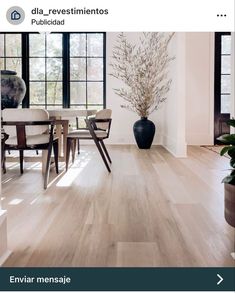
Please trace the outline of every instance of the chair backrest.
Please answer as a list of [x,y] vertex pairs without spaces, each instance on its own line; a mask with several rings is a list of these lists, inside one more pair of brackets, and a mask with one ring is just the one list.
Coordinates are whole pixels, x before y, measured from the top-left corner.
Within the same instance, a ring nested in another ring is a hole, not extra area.
[[[7,122],[12,121],[12,122],[21,121],[45,121],[49,120],[49,115],[47,111],[43,109],[9,109],[7,108],[2,111],[2,117],[3,121]],[[26,136],[31,135],[39,135],[47,131],[49,126],[45,125],[41,125],[39,126],[26,126]],[[4,126],[4,130],[10,137],[15,136],[16,136],[16,128],[11,126]]]
[[[110,109],[105,109],[98,111],[96,114],[95,118],[98,119],[110,119],[112,114],[112,110]],[[96,127],[99,129],[106,130],[108,130],[109,126],[109,123],[107,122],[103,122],[105,123],[96,123]]]

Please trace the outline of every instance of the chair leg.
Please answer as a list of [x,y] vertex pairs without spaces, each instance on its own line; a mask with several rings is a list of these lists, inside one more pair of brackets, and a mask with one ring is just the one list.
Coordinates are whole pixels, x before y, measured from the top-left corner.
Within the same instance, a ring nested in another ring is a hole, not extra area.
[[77,139],[77,143],[78,143],[77,147],[78,155],[80,154],[80,141],[81,140]]
[[46,165],[46,168],[44,176],[44,189],[47,189],[48,182],[49,178],[50,164],[51,159],[52,145],[49,145],[48,150]]
[[106,148],[104,143],[103,140],[100,140],[100,143],[103,149],[105,154],[106,154],[106,158],[107,157],[109,162],[112,163],[111,159]]
[[5,163],[6,159],[4,147],[2,147],[1,160],[3,161],[1,161],[3,173],[5,174],[6,172],[6,167]]
[[72,163],[74,163],[75,158],[76,144],[76,140],[78,139],[73,139],[71,143],[72,155]]
[[58,140],[55,140],[53,143],[54,158],[55,162],[56,173],[58,174],[59,173],[58,160],[58,153],[59,155],[58,150]]
[[67,142],[65,143],[67,143],[66,154],[66,172],[68,169],[69,161],[70,153],[71,145],[71,141],[72,139],[71,138],[67,138]]
[[95,138],[94,137],[94,141],[102,158],[106,167],[109,173],[110,171],[111,173],[111,170],[109,166],[105,156],[100,145],[98,140]]
[[20,158],[20,173],[23,174],[23,157],[24,159],[23,153],[24,151],[23,150],[19,150]]

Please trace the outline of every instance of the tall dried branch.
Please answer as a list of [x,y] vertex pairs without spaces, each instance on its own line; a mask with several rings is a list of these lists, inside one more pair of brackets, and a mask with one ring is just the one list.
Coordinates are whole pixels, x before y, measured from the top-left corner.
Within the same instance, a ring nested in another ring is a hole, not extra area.
[[118,35],[116,44],[113,49],[112,56],[112,63],[110,64],[112,68],[112,72],[110,75],[123,82],[126,86],[113,90],[117,95],[124,99],[126,103],[120,106],[122,107],[135,112],[141,117],[148,117],[151,113],[159,108],[160,104],[166,100],[166,96],[171,84],[171,79],[168,78],[168,69],[170,62],[175,58],[168,55],[168,46],[174,34],[172,33],[146,32],[141,34],[138,47],[127,40],[126,36],[122,33]]

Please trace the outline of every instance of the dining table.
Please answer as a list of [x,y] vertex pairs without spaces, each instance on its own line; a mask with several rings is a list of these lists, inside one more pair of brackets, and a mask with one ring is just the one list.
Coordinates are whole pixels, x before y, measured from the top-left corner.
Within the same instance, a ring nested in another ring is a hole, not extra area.
[[84,119],[94,115],[96,114],[97,110],[93,109],[81,109],[61,108],[55,109],[57,108],[53,109],[47,109],[49,116],[50,119],[55,120],[56,128],[56,136],[58,137],[59,143],[59,154],[60,160],[64,161],[66,157],[66,138],[69,131],[69,121],[74,118],[74,119],[84,117]]
[[[81,109],[61,108],[56,108],[52,109],[46,109],[49,114],[49,118],[50,120],[54,120],[55,128],[55,134],[58,138],[59,146],[59,160],[63,162],[65,161],[66,157],[67,146],[66,142],[67,138],[67,134],[69,133],[69,127],[71,120],[75,119],[74,120],[76,123],[76,118],[87,118],[96,114],[98,110],[92,109]],[[42,173],[44,173],[46,169],[46,165],[47,153],[48,152],[43,150],[41,159],[42,165]],[[25,156],[24,160],[31,161],[37,161],[37,157],[29,157]],[[11,159],[14,161],[15,157]],[[2,142],[3,144],[3,140],[2,138]]]

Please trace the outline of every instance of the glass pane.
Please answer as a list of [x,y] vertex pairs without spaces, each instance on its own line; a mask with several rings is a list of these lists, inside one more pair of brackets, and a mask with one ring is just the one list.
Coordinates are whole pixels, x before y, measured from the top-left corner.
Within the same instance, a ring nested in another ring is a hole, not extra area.
[[52,106],[47,106],[46,108],[49,110],[62,109],[63,108],[62,105],[54,105]]
[[47,103],[50,104],[62,104],[62,82],[48,82],[47,85]]
[[221,73],[224,74],[230,74],[231,72],[231,57],[229,56],[221,56]]
[[20,58],[6,58],[6,68],[7,70],[11,70],[16,71],[18,76],[21,76],[22,72],[21,73],[22,69],[22,59]]
[[18,57],[22,56],[21,45],[21,34],[6,34],[6,56],[9,57]]
[[88,109],[91,110],[97,110],[98,111],[103,109],[103,105],[97,106],[99,105],[92,106],[94,105],[88,105]]
[[70,79],[73,80],[86,80],[86,59],[84,58],[71,58],[70,61],[70,75],[71,73]]
[[4,67],[4,58],[0,58],[0,70],[6,69]]
[[[85,117],[83,117],[79,116],[77,121],[76,120],[74,121],[70,121],[70,128],[74,130],[75,129],[77,128],[77,125],[79,129],[80,128],[87,128],[86,125],[85,121]],[[71,107],[69,108],[73,109],[86,110],[86,106],[85,105],[83,106],[71,105]],[[77,124],[76,122],[78,122],[78,125]]]
[[45,59],[43,58],[30,58],[30,80],[45,80]]
[[230,113],[231,105],[231,100],[230,95],[221,95],[221,113]]
[[221,93],[230,93],[231,91],[231,76],[229,75],[222,75],[221,78]]
[[223,35],[221,40],[222,44],[222,54],[231,54],[231,35]]
[[45,55],[45,35],[43,34],[30,34],[29,37],[29,53],[30,57],[44,57]]
[[39,109],[44,108],[45,109],[46,108],[45,104],[31,105],[30,103],[30,108],[32,109],[36,109],[41,108]]
[[71,105],[70,109],[71,108],[73,109],[86,110],[86,106],[84,105]]
[[71,93],[70,98],[70,103],[73,104],[86,104],[86,83],[84,82],[71,82],[70,85],[70,89]]
[[3,58],[4,54],[4,34],[0,34],[0,56],[2,56]]
[[48,58],[47,61],[47,80],[51,80],[55,81],[62,80],[62,59],[60,58]]
[[102,57],[103,55],[103,35],[101,34],[87,34],[87,48],[88,48],[87,52],[87,56],[95,56]]
[[47,36],[47,56],[50,57],[62,57],[62,35],[60,34],[50,34],[48,35]]
[[87,84],[88,90],[88,104],[102,104],[103,102],[103,83],[101,82],[90,82]]
[[87,61],[88,65],[87,72],[87,79],[90,80],[103,80],[103,59],[101,58],[88,58]]
[[30,94],[30,104],[45,104],[45,83],[43,82],[30,82],[30,88],[29,86]]
[[86,56],[86,34],[70,34],[70,55],[71,57],[80,56]]

